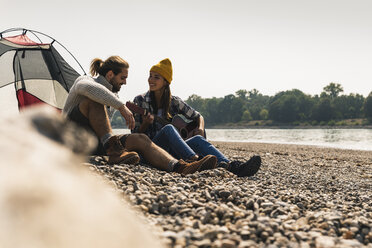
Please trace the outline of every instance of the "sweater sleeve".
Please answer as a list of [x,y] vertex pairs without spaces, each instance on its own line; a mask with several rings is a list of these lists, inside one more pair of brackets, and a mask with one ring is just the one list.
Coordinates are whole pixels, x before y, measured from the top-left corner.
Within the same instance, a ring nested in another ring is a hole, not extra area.
[[110,106],[116,109],[119,109],[124,103],[113,93],[105,87],[102,85],[89,80],[80,80],[76,85],[76,91],[79,95],[83,95],[88,98],[94,101],[104,105]]

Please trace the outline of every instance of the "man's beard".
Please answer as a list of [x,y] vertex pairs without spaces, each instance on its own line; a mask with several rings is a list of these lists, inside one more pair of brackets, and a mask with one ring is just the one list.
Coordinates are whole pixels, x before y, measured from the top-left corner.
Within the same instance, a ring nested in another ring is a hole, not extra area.
[[115,93],[119,92],[121,90],[119,89],[115,86],[113,86],[112,92]]
[[113,79],[112,78],[111,82],[110,82],[113,87],[112,90],[112,92],[116,93],[120,91],[120,85],[118,89],[118,87],[115,83]]

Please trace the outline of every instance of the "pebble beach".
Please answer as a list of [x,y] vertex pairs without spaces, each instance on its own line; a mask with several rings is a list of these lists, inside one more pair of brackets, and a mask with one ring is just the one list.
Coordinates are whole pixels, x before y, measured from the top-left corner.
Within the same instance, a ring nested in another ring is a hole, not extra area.
[[221,168],[183,176],[179,174],[160,171],[145,164],[135,165],[108,165],[102,157],[97,156],[91,157],[84,165],[99,176],[105,177],[122,196],[129,201],[138,214],[148,224],[166,247],[342,247],[372,247],[372,151],[346,150],[308,146],[256,143],[213,142],[229,159],[247,160],[253,155],[260,155],[263,163],[259,172],[252,177],[240,178]]

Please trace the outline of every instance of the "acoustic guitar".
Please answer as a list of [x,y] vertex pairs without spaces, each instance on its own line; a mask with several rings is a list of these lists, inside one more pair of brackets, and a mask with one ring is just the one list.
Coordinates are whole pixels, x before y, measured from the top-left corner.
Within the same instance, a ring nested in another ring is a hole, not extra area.
[[[178,131],[181,137],[185,140],[186,140],[192,137],[193,135],[194,130],[198,128],[198,124],[197,121],[186,118],[185,116],[181,114],[176,114],[172,119],[172,121],[165,120],[164,118],[154,115],[155,120],[163,125],[172,124]],[[142,115],[147,115],[149,112],[145,109],[139,106],[134,103],[128,101],[127,103],[126,101],[126,107],[133,112]]]

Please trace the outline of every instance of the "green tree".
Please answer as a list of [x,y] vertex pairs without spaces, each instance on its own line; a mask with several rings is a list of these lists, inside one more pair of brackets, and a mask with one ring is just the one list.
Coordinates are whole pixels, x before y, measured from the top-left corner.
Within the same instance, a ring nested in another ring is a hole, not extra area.
[[270,112],[273,119],[280,122],[292,122],[296,120],[296,115],[298,111],[297,105],[296,102],[296,97],[293,95],[284,95],[276,101],[274,102],[270,105],[271,109]]
[[254,99],[255,98],[260,94],[258,90],[256,89],[252,89],[252,90],[248,92],[248,96],[250,99]]
[[260,113],[259,116],[260,114],[260,119],[263,120],[267,120],[269,116],[269,113],[267,109],[261,109]]
[[334,110],[332,107],[330,98],[326,97],[321,97],[320,99],[315,105],[312,112],[312,118],[317,121],[328,121],[332,119],[333,117]]
[[371,91],[365,100],[364,105],[364,111],[366,118],[370,119],[371,121],[372,119],[372,93]]
[[260,111],[261,113],[262,109],[268,109],[268,105],[271,97],[262,95],[258,90],[254,89],[248,92],[248,101],[245,102],[245,109],[248,109],[250,112],[253,120],[259,120],[263,118],[260,115]]
[[[297,89],[280,92],[271,97],[261,94],[256,88],[249,91],[242,89],[235,92],[235,95],[231,94],[220,98],[203,99],[202,97],[195,95],[191,95],[186,102],[198,111],[204,116],[207,125],[213,125],[231,122],[247,121],[252,120],[263,120],[270,119],[274,121],[287,123],[303,121],[307,121],[313,123],[332,123],[331,120],[350,118],[360,118],[364,116],[371,118],[372,100],[372,91],[366,99],[360,94],[340,95],[343,90],[340,84],[332,83],[323,88],[324,90],[318,95],[313,96],[307,95]],[[114,120],[114,123],[119,123],[120,119]]]
[[218,107],[220,102],[223,100],[220,98],[219,98],[214,97],[210,99],[206,99],[205,110],[205,115],[203,115],[205,119],[206,123],[206,125],[213,125],[221,123],[223,123],[223,118]]
[[230,122],[234,123],[235,122],[239,122],[241,119],[243,111],[243,100],[240,98],[234,96],[234,95],[230,94],[230,95],[225,96],[218,106],[220,113],[221,116],[223,116],[223,122],[225,123]]
[[309,118],[310,113],[313,103],[310,96],[306,95],[298,89],[293,89],[293,90],[282,92],[280,92],[273,97],[270,101],[269,106],[269,118],[275,121],[282,122],[292,122],[296,121],[305,120]]
[[248,92],[246,91],[248,90],[241,89],[237,91],[236,92],[235,94],[240,98],[243,100],[246,100]]
[[202,98],[202,97],[195,94],[189,96],[187,100],[185,102],[191,106],[193,108],[199,112],[204,116],[206,114],[205,107],[205,99]]
[[359,94],[354,94],[352,93],[348,95],[342,95],[332,100],[332,104],[335,110],[335,118],[339,119],[343,119],[360,118],[363,116],[362,108],[365,100],[363,96]]
[[342,88],[341,84],[331,82],[331,83],[323,88],[324,92],[332,98],[336,98],[339,94],[343,92],[343,86]]
[[260,115],[259,115],[262,108],[263,107],[258,104],[257,104],[251,103],[253,104],[247,104],[247,108],[251,114],[253,120],[258,120],[260,119]]
[[245,110],[243,113],[242,118],[240,118],[244,121],[248,121],[252,120],[252,117],[249,111],[250,110]]

